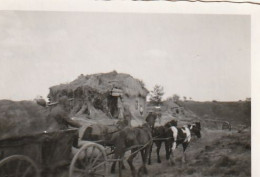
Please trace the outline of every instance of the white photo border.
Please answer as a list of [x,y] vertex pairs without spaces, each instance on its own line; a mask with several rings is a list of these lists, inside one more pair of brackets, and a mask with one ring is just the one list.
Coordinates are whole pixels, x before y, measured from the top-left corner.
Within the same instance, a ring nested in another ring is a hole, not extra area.
[[260,143],[258,142],[260,135],[260,117],[259,119],[260,111],[259,107],[260,103],[260,61],[260,5],[256,5],[247,3],[239,3],[217,2],[206,3],[200,2],[187,2],[179,1],[175,2],[163,1],[151,1],[147,2],[140,1],[136,2],[124,1],[94,1],[78,0],[76,1],[70,0],[0,0],[0,10],[38,11],[67,11],[102,12],[127,13],[162,13],[185,14],[222,14],[245,15],[251,15],[251,87],[252,109],[252,119],[251,123],[252,127],[251,135],[252,147],[251,155],[252,163],[252,177],[260,176],[260,169],[257,164],[258,164],[260,157]]

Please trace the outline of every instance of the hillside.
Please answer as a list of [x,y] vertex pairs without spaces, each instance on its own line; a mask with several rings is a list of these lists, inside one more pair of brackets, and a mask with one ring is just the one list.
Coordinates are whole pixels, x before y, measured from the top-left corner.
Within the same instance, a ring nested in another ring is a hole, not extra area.
[[179,101],[178,104],[183,107],[187,110],[191,111],[201,118],[206,119],[214,119],[228,121],[232,124],[235,125],[241,124],[246,125],[250,125],[251,123],[251,102],[247,101],[231,102],[215,102],[217,101],[211,102],[207,102],[187,101]]

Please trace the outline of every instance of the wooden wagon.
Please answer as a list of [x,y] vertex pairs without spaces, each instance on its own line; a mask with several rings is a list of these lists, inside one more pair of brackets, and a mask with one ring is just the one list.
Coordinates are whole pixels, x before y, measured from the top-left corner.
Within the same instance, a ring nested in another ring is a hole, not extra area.
[[0,139],[0,177],[5,177],[56,177],[58,168],[59,169],[69,170],[69,177],[76,177],[83,176],[87,177],[92,176],[106,176],[107,172],[107,163],[106,156],[103,146],[90,142],[85,142],[79,149],[78,142],[78,129],[69,129],[67,130],[63,130],[52,132],[44,132],[32,135],[21,136],[5,138],[6,139]]

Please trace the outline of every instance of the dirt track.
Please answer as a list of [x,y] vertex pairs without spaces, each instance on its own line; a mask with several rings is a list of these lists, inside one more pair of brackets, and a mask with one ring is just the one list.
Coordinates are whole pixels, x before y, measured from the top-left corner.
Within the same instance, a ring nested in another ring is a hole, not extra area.
[[[197,138],[193,138],[186,152],[187,156],[187,161],[184,165],[181,161],[182,153],[182,147],[180,146],[176,149],[175,154],[175,165],[172,166],[166,161],[164,148],[162,145],[161,152],[161,159],[162,163],[157,163],[156,152],[156,146],[153,147],[152,158],[152,165],[147,165],[148,173],[147,175],[143,175],[143,177],[177,177],[251,177],[251,143],[250,141],[251,137],[250,133],[250,129],[245,130],[239,134],[237,130],[229,132],[230,131],[214,130],[205,130],[205,128],[202,132],[202,138],[198,139]],[[123,172],[123,177],[132,177],[131,172],[127,162],[125,162],[126,168]],[[135,168],[138,168],[141,164],[141,158],[139,154],[134,161]],[[68,173],[64,172],[61,176],[61,174],[57,177],[68,177]],[[117,173],[113,174],[109,173],[108,177],[116,177],[119,175]]]
[[[251,161],[250,130],[240,133],[236,131],[230,131],[232,132],[217,130],[203,130],[201,139],[193,139],[190,145],[187,149],[187,162],[184,164],[181,163],[182,148],[180,145],[175,152],[175,165],[171,166],[168,163],[165,158],[165,154],[164,147],[161,148],[161,157],[162,163],[158,164],[156,161],[156,150],[155,146],[153,147],[152,160],[152,165],[147,166],[148,171],[149,175],[142,175],[145,177],[158,177],[156,176],[165,177],[199,177],[203,176],[212,177],[229,177],[234,176],[247,177],[251,176],[251,167]],[[129,167],[126,162],[127,169],[123,171],[123,177],[131,177],[131,173]],[[140,166],[140,155],[135,160],[136,167]],[[117,174],[110,174],[109,177],[117,177]]]

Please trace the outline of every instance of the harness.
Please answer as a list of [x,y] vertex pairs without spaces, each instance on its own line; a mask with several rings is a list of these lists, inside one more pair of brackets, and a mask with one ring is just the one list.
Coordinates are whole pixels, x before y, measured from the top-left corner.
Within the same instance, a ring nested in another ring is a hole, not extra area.
[[173,143],[174,142],[176,142],[178,140],[184,140],[188,138],[191,138],[192,133],[190,130],[191,133],[184,138],[179,138],[179,139],[172,137],[160,138],[159,139],[160,135],[156,136],[153,137],[153,141],[164,141],[174,139]]

